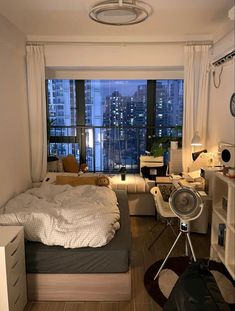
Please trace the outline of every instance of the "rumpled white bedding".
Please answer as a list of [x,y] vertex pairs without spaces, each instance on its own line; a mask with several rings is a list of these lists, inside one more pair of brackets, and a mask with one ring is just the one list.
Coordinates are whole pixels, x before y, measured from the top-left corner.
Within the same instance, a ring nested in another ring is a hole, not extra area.
[[26,239],[41,242],[47,245],[59,245],[66,248],[93,247],[99,247],[108,243],[114,236],[116,231],[120,226],[119,222],[120,216],[116,195],[112,190],[106,187],[100,187],[89,185],[74,187],[67,185],[55,185],[45,183],[39,188],[32,188],[10,200],[4,207],[0,215],[0,224],[5,225],[24,225]]

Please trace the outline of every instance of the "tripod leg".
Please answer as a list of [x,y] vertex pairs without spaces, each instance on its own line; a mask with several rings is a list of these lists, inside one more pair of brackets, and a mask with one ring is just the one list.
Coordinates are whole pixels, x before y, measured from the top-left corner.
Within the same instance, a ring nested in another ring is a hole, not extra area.
[[185,255],[188,256],[189,256],[188,246],[187,241],[187,239],[185,239]]
[[187,231],[187,234],[186,234],[190,248],[193,258],[194,262],[196,262],[196,258],[195,255],[191,241],[189,233]]
[[182,233],[181,231],[180,231],[176,239],[167,255],[158,271],[154,278],[155,281],[156,279],[160,273],[166,262],[172,251],[180,237]]

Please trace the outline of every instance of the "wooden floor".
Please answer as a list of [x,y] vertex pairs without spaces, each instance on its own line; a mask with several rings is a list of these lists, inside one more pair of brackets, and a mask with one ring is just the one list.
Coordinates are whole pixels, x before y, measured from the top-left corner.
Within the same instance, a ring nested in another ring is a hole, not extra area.
[[[153,246],[149,252],[148,246],[151,242],[153,237],[165,226],[159,220],[154,232],[149,231],[156,222],[155,217],[138,217],[132,216],[131,219],[132,241],[132,253],[131,257],[132,277],[132,299],[128,302],[42,302],[38,303],[34,302],[29,302],[24,311],[144,311],[157,311],[162,309],[148,294],[145,289],[143,281],[144,274],[148,267],[156,261],[165,257],[175,239],[175,237],[169,228]],[[209,231],[207,235],[191,233],[192,242],[197,258],[209,257],[210,233]],[[181,238],[173,251],[171,256],[180,256],[184,254],[184,239]]]

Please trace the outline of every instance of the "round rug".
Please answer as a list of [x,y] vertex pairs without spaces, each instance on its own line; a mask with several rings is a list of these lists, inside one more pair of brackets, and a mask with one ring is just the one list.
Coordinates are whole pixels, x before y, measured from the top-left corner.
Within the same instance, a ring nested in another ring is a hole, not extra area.
[[[158,261],[151,265],[145,273],[144,277],[144,281],[145,287],[149,295],[162,307],[163,307],[166,302],[168,297],[178,278],[184,271],[190,263],[190,259],[187,257],[170,257],[166,262],[164,267],[159,276],[155,281],[154,277],[158,271],[164,259]],[[216,280],[218,286],[225,301],[232,307],[232,311],[235,307],[235,283],[223,264],[209,260],[201,259],[197,260],[204,263],[209,269],[213,275]]]

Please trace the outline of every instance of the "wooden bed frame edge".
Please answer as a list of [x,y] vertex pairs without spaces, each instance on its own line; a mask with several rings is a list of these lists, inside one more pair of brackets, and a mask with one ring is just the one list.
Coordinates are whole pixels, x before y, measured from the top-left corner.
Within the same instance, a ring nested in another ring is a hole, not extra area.
[[77,274],[27,274],[28,301],[32,301],[126,301],[131,299],[131,272],[129,268],[129,271],[125,273]]

